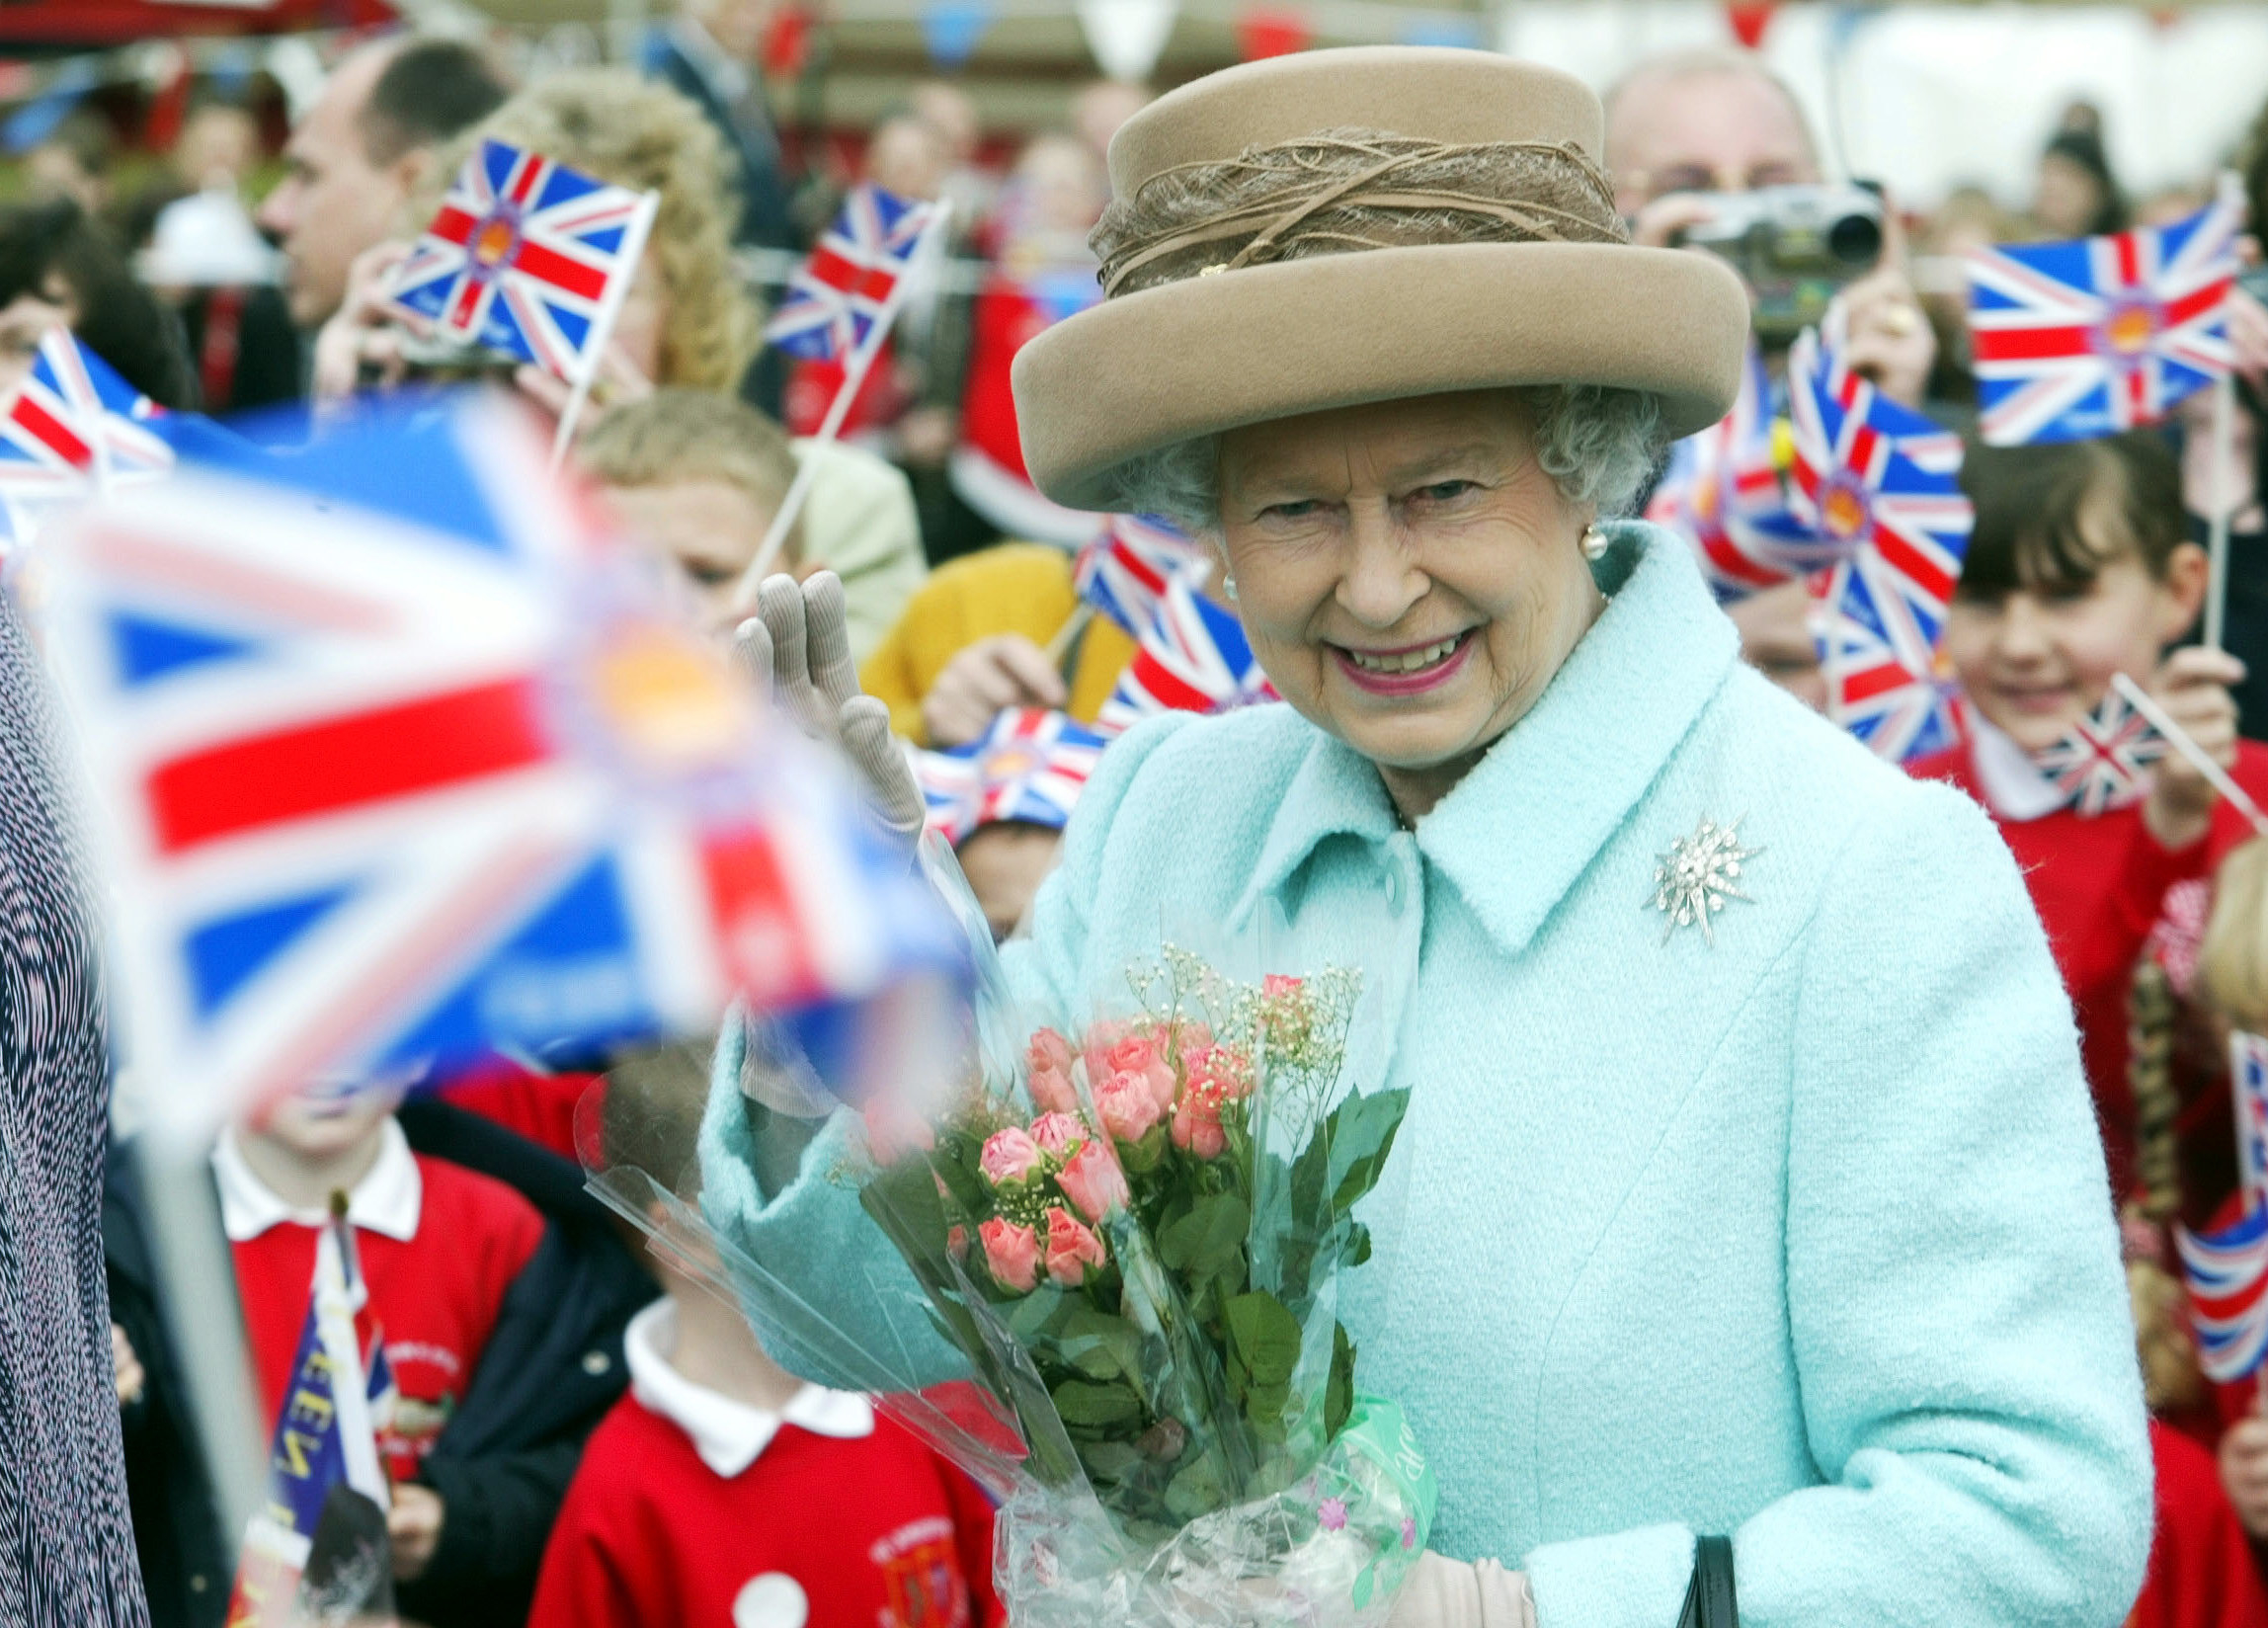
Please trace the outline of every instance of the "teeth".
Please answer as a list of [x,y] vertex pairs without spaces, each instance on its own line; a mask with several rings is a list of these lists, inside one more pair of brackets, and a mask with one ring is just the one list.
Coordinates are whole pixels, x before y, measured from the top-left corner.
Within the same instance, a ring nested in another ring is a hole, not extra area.
[[1350,650],[1346,653],[1356,666],[1362,670],[1385,675],[1394,675],[1421,670],[1444,660],[1455,650],[1461,638],[1461,634],[1424,648],[1393,655],[1374,655],[1359,651]]

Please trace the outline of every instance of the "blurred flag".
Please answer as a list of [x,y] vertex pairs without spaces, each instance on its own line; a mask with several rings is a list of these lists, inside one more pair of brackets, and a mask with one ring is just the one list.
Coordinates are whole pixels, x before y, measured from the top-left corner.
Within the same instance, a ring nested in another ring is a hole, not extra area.
[[[249,1523],[228,1621],[243,1628],[278,1628],[309,1619],[298,1609],[301,1586],[314,1572],[333,1577],[355,1573],[344,1556],[316,1556],[317,1536],[364,1523],[325,1521],[326,1510],[343,1498],[366,1499],[379,1515],[374,1527],[380,1535],[391,1493],[380,1459],[372,1409],[379,1392],[377,1371],[365,1369],[356,1317],[366,1300],[347,1223],[336,1217],[321,1230],[304,1325],[272,1439],[269,1501]],[[391,1569],[382,1552],[370,1583],[382,1583]]]
[[2268,1198],[2268,1037],[2236,1029],[2230,1038],[2230,1066],[2237,1120],[2240,1184],[2247,1210],[2259,1210]]
[[0,423],[0,495],[15,505],[36,507],[110,487],[158,478],[172,469],[175,452],[150,425],[163,412],[59,325],[42,337],[34,366]]
[[399,308],[432,320],[444,337],[532,364],[570,383],[595,366],[632,281],[658,205],[658,195],[606,184],[534,153],[488,138],[467,159],[429,224],[394,275],[390,299]]
[[948,752],[916,751],[916,770],[928,806],[928,824],[956,846],[980,826],[997,821],[1020,821],[1059,829],[1064,826],[1106,742],[1062,713],[1038,708],[1005,709],[982,739]]
[[1811,579],[1822,617],[1820,633],[1829,715],[1886,759],[1901,762],[1952,745],[1960,736],[1958,702],[1938,664],[1937,647],[1965,554],[1974,512],[1957,481],[1959,440],[1916,413],[1885,398],[1808,330],[1790,352],[1789,374],[1793,443],[1791,503],[1836,562]]
[[1695,549],[1704,574],[1721,603],[1729,603],[1802,575],[1828,562],[1819,556],[1813,529],[1795,516],[1786,500],[1782,477],[1787,463],[1786,447],[1771,409],[1771,392],[1760,352],[1751,341],[1733,411],[1716,426],[1674,444],[1667,468],[1647,506],[1646,519],[1683,534]]
[[903,200],[868,183],[853,189],[838,216],[789,283],[783,300],[766,328],[766,338],[793,356],[819,361],[843,360],[864,342],[882,315],[940,205]]
[[2088,817],[2138,801],[2147,790],[2146,767],[2166,754],[2167,742],[2154,727],[2113,688],[2094,714],[2079,721],[2059,742],[2034,754],[2034,762],[2064,797],[2064,804]]
[[508,402],[464,397],[439,411],[396,408],[291,457],[186,463],[172,484],[82,513],[55,560],[54,640],[76,692],[79,744],[108,822],[122,966],[135,1046],[160,1075],[159,1128],[191,1133],[311,1079],[355,1081],[427,1063],[438,1072],[559,1044],[706,1028],[736,993],[762,1011],[872,995],[913,965],[940,965],[958,943],[897,861],[867,832],[846,773],[764,717],[717,651],[673,619],[644,555],[612,546],[578,492],[550,477],[532,422]]
[[1161,518],[1120,515],[1111,517],[1104,529],[1077,551],[1074,568],[1075,586],[1080,597],[1127,632],[1137,637],[1154,622],[1168,582],[1177,571],[1210,563],[1202,546]]
[[2215,1382],[2228,1383],[2252,1375],[2268,1352],[2268,1208],[2254,1208],[2237,1224],[2217,1234],[2197,1235],[2177,1225],[2175,1239],[2189,1288],[2200,1366]]
[[1177,573],[1168,581],[1158,610],[1118,685],[1099,712],[1097,729],[1112,736],[1148,715],[1170,710],[1212,712],[1279,698],[1256,663],[1237,617],[1199,595],[1192,573]]
[[2173,224],[2085,239],[1977,251],[1969,260],[1970,325],[1982,411],[1979,433],[1991,446],[2087,439],[2160,421],[2182,399],[2230,370],[2233,359],[2227,333],[2227,297],[2239,269],[2235,245],[2243,214],[2242,197],[2230,178],[2225,177],[2214,204]]
[[971,309],[969,351],[960,403],[961,442],[951,452],[947,473],[955,494],[982,518],[1009,536],[1056,543],[1073,550],[1094,539],[1101,523],[1095,515],[1055,504],[1032,484],[1022,451],[1012,382],[1012,362],[1022,346],[1055,323],[1101,298],[1093,262],[1065,267],[1042,263],[1012,274],[1004,270],[986,279]]

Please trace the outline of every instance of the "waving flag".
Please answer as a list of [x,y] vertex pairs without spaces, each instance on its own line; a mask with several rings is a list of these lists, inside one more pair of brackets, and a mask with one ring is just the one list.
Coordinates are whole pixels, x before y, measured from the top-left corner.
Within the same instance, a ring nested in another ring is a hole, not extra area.
[[1840,559],[1813,579],[1814,594],[1822,602],[1822,653],[1828,692],[1827,713],[1885,758],[1901,762],[1950,745],[1959,735],[1958,702],[1938,667],[1937,647],[1965,555],[1974,511],[1955,480],[1960,457],[1959,440],[1921,416],[1885,398],[1807,330],[1791,352],[1789,369],[1793,445],[1791,500],[1797,513]]
[[506,1052],[706,1027],[736,992],[760,1009],[863,997],[950,952],[945,929],[900,866],[868,845],[848,780],[765,718],[711,647],[674,622],[642,557],[610,546],[576,492],[550,479],[530,422],[508,403],[467,399],[440,413],[398,409],[290,457],[186,464],[171,486],[83,513],[57,560],[54,634],[76,692],[80,746],[107,815],[122,969],[136,1045],[160,1074],[161,1128],[189,1132],[314,1078],[362,1079],[426,1062],[442,1072]]
[[766,338],[792,355],[814,361],[841,360],[861,345],[881,318],[939,205],[906,201],[868,183],[853,189],[833,224],[817,243],[807,263],[792,276],[782,302],[766,328]]
[[982,825],[1000,821],[1019,821],[1060,829],[1064,826],[1106,742],[1059,712],[1035,707],[1004,710],[982,739],[948,752],[916,752],[916,769],[929,808],[929,824],[956,846]]
[[1253,656],[1239,620],[1198,594],[1194,573],[1178,573],[1169,580],[1157,613],[1114,692],[1099,712],[1097,728],[1113,736],[1144,717],[1167,710],[1212,712],[1278,698]]
[[2147,790],[2146,767],[2164,755],[2168,746],[2162,735],[2114,689],[2107,692],[2097,712],[2075,724],[2061,741],[2033,755],[2036,765],[2055,784],[2067,806],[2088,817],[2138,801]]
[[[344,1496],[366,1500],[376,1513],[375,1530],[381,1533],[390,1492],[379,1454],[374,1407],[380,1405],[382,1346],[373,1344],[373,1361],[366,1371],[356,1317],[366,1300],[347,1225],[336,1218],[320,1231],[307,1313],[270,1449],[270,1501],[250,1522],[228,1621],[249,1628],[279,1628],[308,1619],[297,1608],[301,1587],[319,1573],[354,1574],[345,1557],[316,1555],[317,1533],[339,1531],[340,1523],[325,1527],[325,1510]],[[373,1585],[384,1579],[391,1568],[382,1552],[368,1570]],[[339,1603],[362,1607],[370,1602],[360,1598]],[[390,1367],[381,1382],[391,1390]]]
[[1759,350],[1751,342],[1733,411],[1720,424],[1674,444],[1667,468],[1647,506],[1645,518],[1683,534],[1693,546],[1705,576],[1721,603],[1729,603],[1826,565],[1813,529],[1793,513],[1785,497],[1786,449],[1771,408],[1771,390]]
[[2087,439],[2160,421],[2183,398],[2230,370],[2233,359],[2227,333],[2227,300],[2239,267],[2234,246],[2244,211],[2240,193],[2226,179],[2214,204],[2171,225],[2085,239],[1977,251],[1969,260],[1970,325],[1982,410],[1980,434],[1991,446]]
[[2231,1034],[2230,1051],[2231,1077],[2237,1121],[2240,1183],[2247,1209],[2259,1210],[2268,1199],[2268,1038],[2238,1029]]
[[658,195],[606,184],[531,152],[489,138],[467,159],[434,217],[394,275],[390,299],[399,308],[433,320],[446,337],[535,365],[571,383],[596,365],[637,269],[658,204]]
[[1077,551],[1073,578],[1080,597],[1130,634],[1138,636],[1153,623],[1164,597],[1167,582],[1178,571],[1209,563],[1200,544],[1163,519],[1120,515],[1112,517],[1104,529]]
[[2177,1225],[2175,1239],[2189,1287],[2201,1368],[2216,1382],[2227,1383],[2245,1378],[2258,1369],[2268,1349],[2268,1208],[2254,1208],[2238,1224],[2214,1235],[2195,1235]]
[[172,469],[175,452],[150,425],[162,412],[59,325],[42,337],[32,372],[0,422],[0,493],[21,512],[110,487],[158,478]]

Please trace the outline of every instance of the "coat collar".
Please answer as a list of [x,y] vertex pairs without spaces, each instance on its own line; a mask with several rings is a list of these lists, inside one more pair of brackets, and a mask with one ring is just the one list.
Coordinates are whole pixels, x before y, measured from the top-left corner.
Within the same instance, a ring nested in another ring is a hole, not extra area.
[[[1609,604],[1533,706],[1415,830],[1419,851],[1446,876],[1507,955],[1519,952],[1642,797],[1738,661],[1738,634],[1711,598],[1680,539],[1655,527],[1635,522],[1609,526],[1610,547],[1595,569]],[[1374,765],[1320,729],[1289,784],[1236,914],[1245,919],[1262,894],[1281,888],[1324,839],[1342,834],[1382,844],[1398,829],[1394,811]]]
[[857,1439],[873,1433],[875,1414],[867,1397],[805,1384],[777,1413],[751,1407],[683,1377],[672,1364],[677,1339],[675,1303],[665,1297],[632,1317],[624,1332],[624,1350],[634,1398],[649,1411],[673,1423],[686,1433],[704,1464],[722,1479],[736,1478],[760,1457],[785,1424],[838,1439]]

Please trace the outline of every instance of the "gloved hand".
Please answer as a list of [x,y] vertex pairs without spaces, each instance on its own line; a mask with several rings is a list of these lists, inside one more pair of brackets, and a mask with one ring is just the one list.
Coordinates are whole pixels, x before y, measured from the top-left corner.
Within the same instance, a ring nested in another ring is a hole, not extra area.
[[808,736],[838,745],[861,778],[870,812],[911,856],[922,832],[927,807],[908,758],[891,731],[886,703],[862,693],[848,642],[843,586],[835,573],[821,570],[800,586],[784,573],[766,579],[759,588],[758,615],[741,623],[735,634],[735,654],[752,681]]
[[1423,1553],[1396,1600],[1388,1628],[1536,1628],[1536,1615],[1524,1574],[1507,1570],[1495,1560],[1467,1563],[1451,1561],[1429,1550]]

